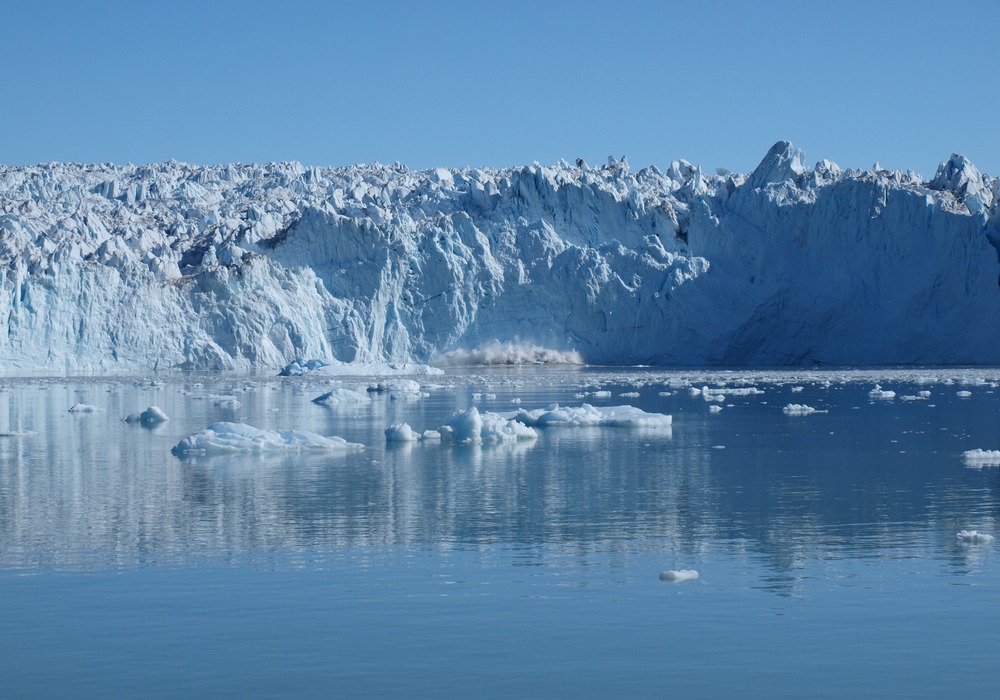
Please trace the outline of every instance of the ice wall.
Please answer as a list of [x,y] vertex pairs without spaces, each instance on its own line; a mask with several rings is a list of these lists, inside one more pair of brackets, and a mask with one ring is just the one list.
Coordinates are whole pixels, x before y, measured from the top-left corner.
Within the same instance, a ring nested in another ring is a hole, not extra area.
[[144,166],[54,164],[0,168],[0,356],[2,371],[281,367],[295,356],[344,361],[428,361],[446,352],[512,342],[563,352],[574,351],[591,363],[726,364],[1000,363],[1000,180],[984,176],[963,156],[953,155],[927,183],[912,173],[843,171],[828,160],[807,169],[802,152],[781,141],[750,175],[709,175],[684,161],[632,173],[624,159],[601,167],[563,163],[550,167],[413,171],[379,164],[328,170],[291,163],[200,167],[174,162]]

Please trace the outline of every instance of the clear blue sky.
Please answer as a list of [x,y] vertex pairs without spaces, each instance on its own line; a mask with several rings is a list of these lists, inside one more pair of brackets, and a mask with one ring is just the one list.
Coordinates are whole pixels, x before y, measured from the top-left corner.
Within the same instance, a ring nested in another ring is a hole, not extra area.
[[827,157],[845,167],[913,168],[926,177],[952,152],[962,152],[987,173],[1000,176],[1000,0],[831,2],[746,0],[729,2],[446,1],[364,2],[141,1],[0,2],[3,57],[0,109],[0,163],[15,165],[52,161],[142,163],[175,159],[196,163],[292,160],[321,165],[400,161],[411,167],[543,164],[581,156],[593,163],[626,153],[634,168],[684,158],[708,168],[752,169],[775,140],[788,139],[807,152],[808,163]]

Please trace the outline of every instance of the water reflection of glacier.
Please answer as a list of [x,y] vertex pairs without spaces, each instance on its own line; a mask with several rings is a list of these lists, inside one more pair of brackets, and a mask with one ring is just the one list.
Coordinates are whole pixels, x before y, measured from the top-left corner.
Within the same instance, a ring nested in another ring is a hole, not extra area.
[[[955,457],[971,442],[995,436],[995,398],[984,389],[960,404],[939,393],[936,406],[868,403],[868,380],[821,387],[822,377],[806,388],[808,400],[831,410],[828,414],[791,420],[779,411],[789,386],[772,381],[763,395],[735,395],[721,415],[708,414],[704,401],[679,392],[663,397],[669,378],[577,372],[569,384],[532,382],[527,374],[507,383],[495,376],[465,378],[432,390],[425,400],[401,402],[377,397],[368,404],[332,410],[309,403],[321,387],[302,382],[236,382],[210,387],[170,383],[157,391],[111,380],[14,382],[0,397],[0,430],[32,430],[38,435],[0,439],[0,567],[7,569],[103,568],[284,551],[381,548],[514,548],[525,562],[563,556],[622,556],[653,552],[688,561],[717,555],[763,563],[767,572],[760,585],[781,592],[793,591],[803,576],[837,575],[840,560],[934,557],[959,574],[977,566],[992,548],[959,546],[954,532],[971,527],[993,532],[998,524],[998,470],[966,470]],[[483,410],[511,410],[513,397],[534,408],[553,400],[572,405],[584,384],[614,389],[607,405],[622,403],[619,392],[640,393],[628,401],[647,410],[674,414],[673,431],[582,428],[542,428],[536,441],[492,446],[450,446],[433,443],[386,445],[381,430],[404,419],[418,429],[433,428],[487,385],[498,397]],[[358,454],[174,458],[168,450],[180,437],[220,419],[306,429],[366,444]],[[155,403],[172,419],[153,431],[120,422],[121,417]],[[68,414],[67,407],[84,399],[105,410],[89,415]],[[211,396],[236,395],[241,406],[202,400]]]

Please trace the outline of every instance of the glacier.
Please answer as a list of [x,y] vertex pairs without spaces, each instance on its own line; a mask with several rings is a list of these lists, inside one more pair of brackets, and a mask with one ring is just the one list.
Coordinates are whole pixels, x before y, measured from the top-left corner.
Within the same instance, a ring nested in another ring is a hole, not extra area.
[[432,363],[442,359],[496,357],[497,347],[528,358],[551,357],[596,364],[719,365],[999,364],[1000,354],[1000,178],[989,178],[962,155],[952,155],[927,182],[911,171],[846,170],[825,159],[808,169],[803,152],[784,141],[773,146],[752,174],[708,173],[684,160],[633,172],[624,158],[599,167],[563,161],[552,166],[411,170],[397,164],[323,168],[296,163],[193,165],[172,161],[154,165],[52,164],[0,168],[0,371],[150,371],[161,369],[275,369],[305,358],[326,363]]

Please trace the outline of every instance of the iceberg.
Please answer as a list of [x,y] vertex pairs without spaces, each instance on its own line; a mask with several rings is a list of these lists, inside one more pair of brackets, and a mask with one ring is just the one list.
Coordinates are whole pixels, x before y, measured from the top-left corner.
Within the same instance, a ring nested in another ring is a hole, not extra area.
[[505,443],[537,439],[537,432],[516,419],[507,418],[499,414],[491,412],[479,412],[476,406],[472,408],[455,412],[437,432],[443,442],[462,444]]
[[350,372],[362,367],[429,374],[428,362],[467,364],[561,362],[703,366],[1000,364],[1000,300],[1000,183],[955,153],[926,182],[909,171],[844,170],[824,159],[810,169],[802,151],[783,140],[772,147],[752,173],[708,172],[681,160],[666,168],[631,169],[623,158],[603,168],[565,163],[504,168],[439,168],[423,171],[379,164],[324,169],[295,163],[196,165],[176,162],[142,165],[52,163],[0,168],[0,318],[0,361],[8,371],[282,370],[286,375]]

